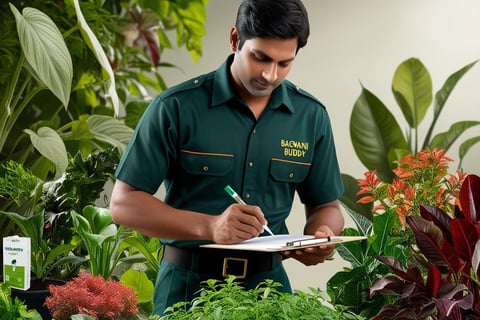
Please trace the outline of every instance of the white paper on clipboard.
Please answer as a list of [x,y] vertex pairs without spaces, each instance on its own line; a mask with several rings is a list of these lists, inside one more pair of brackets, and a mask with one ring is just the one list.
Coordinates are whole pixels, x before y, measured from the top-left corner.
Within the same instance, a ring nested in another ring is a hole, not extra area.
[[300,249],[309,247],[325,245],[330,245],[353,241],[359,241],[368,238],[364,236],[335,236],[324,238],[315,238],[311,235],[282,234],[284,235],[265,236],[253,238],[236,244],[225,245],[221,244],[204,244],[199,247],[207,248],[226,249],[233,250],[256,251],[275,252]]

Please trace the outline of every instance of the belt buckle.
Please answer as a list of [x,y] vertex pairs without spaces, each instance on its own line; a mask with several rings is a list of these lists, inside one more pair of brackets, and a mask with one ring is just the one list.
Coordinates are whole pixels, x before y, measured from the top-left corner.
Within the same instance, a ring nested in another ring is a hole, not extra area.
[[[223,265],[222,274],[223,277],[227,277],[231,275],[235,276],[235,278],[240,279],[245,279],[247,274],[247,270],[248,260],[249,259],[243,258],[226,257],[223,261]],[[228,265],[230,261],[243,262],[243,271],[239,274],[232,274],[228,272]]]

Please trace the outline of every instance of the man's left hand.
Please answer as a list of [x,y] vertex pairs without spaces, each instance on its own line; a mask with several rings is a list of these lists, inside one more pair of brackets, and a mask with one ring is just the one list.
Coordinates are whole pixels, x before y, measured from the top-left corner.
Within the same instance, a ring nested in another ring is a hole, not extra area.
[[[295,259],[308,266],[317,264],[322,263],[326,260],[330,258],[334,253],[335,245],[319,245],[319,246],[304,248],[299,250],[285,251],[281,253],[286,257],[290,257]],[[327,226],[323,225],[315,233],[315,238],[324,238],[329,236],[333,236],[335,234]]]

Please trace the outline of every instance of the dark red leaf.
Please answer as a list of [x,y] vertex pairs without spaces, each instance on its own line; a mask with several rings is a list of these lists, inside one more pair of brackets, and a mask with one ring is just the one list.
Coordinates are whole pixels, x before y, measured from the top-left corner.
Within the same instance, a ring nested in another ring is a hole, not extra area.
[[469,174],[465,179],[462,185],[460,190],[459,199],[462,211],[465,214],[466,218],[476,225],[480,222],[480,177],[473,174]]
[[440,228],[444,236],[447,241],[451,242],[449,227],[451,218],[445,211],[437,207],[432,206],[428,205],[420,205],[420,213],[423,218],[429,221],[432,221],[436,226]]
[[396,258],[391,257],[377,256],[376,258],[382,262],[389,267],[394,274],[398,276],[403,280],[410,281],[416,283],[422,287],[424,285],[422,276],[420,271],[417,267],[413,265],[407,271],[403,266]]
[[442,272],[446,269],[451,273],[458,273],[462,266],[459,258],[453,247],[448,242],[443,240],[443,235],[439,228],[430,221],[428,221],[420,217],[412,216],[407,216],[407,222],[410,226],[415,236],[417,245],[430,263],[439,267]]
[[438,268],[434,265],[433,265],[429,268],[428,273],[427,281],[426,285],[427,291],[432,297],[436,298],[438,297],[437,293],[440,286],[441,280],[441,274]]
[[474,248],[475,244],[479,239],[477,231],[474,225],[468,220],[464,218],[456,218],[451,220],[450,229],[451,230],[453,246],[454,246],[457,253],[464,261],[471,261],[473,256]]
[[442,292],[442,296],[438,298],[436,303],[440,318],[451,319],[458,319],[454,317],[449,318],[454,314],[459,313],[454,311],[457,307],[466,310],[471,310],[473,306],[474,298],[473,296],[466,286],[462,284],[455,286],[451,285],[449,286],[445,286],[441,289],[446,289],[449,291]]

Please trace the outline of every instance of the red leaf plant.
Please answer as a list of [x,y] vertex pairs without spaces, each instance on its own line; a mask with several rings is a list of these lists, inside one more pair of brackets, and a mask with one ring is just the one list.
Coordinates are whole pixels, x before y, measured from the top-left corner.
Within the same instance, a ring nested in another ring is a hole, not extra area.
[[376,257],[390,268],[394,274],[377,280],[368,291],[370,296],[378,293],[395,295],[399,298],[395,303],[384,306],[373,319],[444,319],[449,320],[480,319],[480,284],[479,280],[480,244],[480,177],[476,175],[468,175],[462,184],[454,209],[453,217],[441,208],[427,205],[420,205],[420,216],[406,216],[406,222],[413,232],[416,242],[411,259],[406,269],[396,258],[386,257]]
[[57,320],[64,320],[71,319],[71,316],[77,314],[85,314],[99,320],[122,319],[130,319],[137,314],[138,310],[137,305],[137,296],[134,290],[125,286],[118,282],[111,280],[106,280],[101,276],[95,276],[89,273],[81,272],[79,276],[68,282],[64,285],[50,285],[49,289],[51,296],[47,297],[45,304],[50,311],[53,317]]

